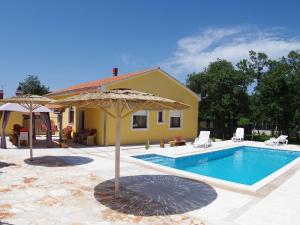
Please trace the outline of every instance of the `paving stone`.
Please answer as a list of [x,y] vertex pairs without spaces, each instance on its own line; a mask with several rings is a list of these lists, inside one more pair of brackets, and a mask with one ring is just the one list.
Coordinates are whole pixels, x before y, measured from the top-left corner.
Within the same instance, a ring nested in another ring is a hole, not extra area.
[[[297,188],[290,188],[285,185],[283,190],[279,190],[281,194],[275,195],[276,190],[269,197],[252,195],[213,186],[206,183],[182,178],[162,170],[140,164],[130,159],[130,155],[145,153],[144,147],[131,146],[123,147],[121,153],[121,196],[120,200],[115,200],[113,195],[114,159],[114,147],[104,147],[64,149],[34,149],[34,155],[40,159],[33,163],[28,163],[28,149],[13,149],[1,150],[0,163],[6,163],[4,168],[0,168],[0,221],[18,225],[109,225],[116,224],[163,225],[168,224],[177,225],[204,225],[203,221],[208,225],[244,225],[238,219],[243,222],[247,220],[257,222],[251,224],[258,224],[266,218],[266,213],[274,212],[274,207],[278,208],[276,217],[283,215],[282,211],[288,211],[288,216],[299,219],[299,214],[292,209],[299,209],[288,205],[286,201],[299,202],[299,193],[296,193]],[[185,154],[182,149],[161,149],[153,146],[147,153],[160,153],[172,156]],[[292,185],[296,186],[300,184],[300,175],[292,177]],[[224,142],[217,145],[231,146],[233,142]],[[277,225],[276,221],[272,221],[272,225]],[[256,216],[252,220],[249,216]],[[254,209],[256,204],[259,210]],[[268,203],[262,204],[268,199]]]

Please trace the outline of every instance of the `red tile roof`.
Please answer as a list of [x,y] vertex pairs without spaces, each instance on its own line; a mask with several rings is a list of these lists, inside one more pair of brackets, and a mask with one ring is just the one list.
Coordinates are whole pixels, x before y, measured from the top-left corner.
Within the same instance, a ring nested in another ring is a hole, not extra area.
[[89,90],[97,89],[100,86],[113,82],[125,79],[126,78],[134,76],[139,75],[152,71],[159,69],[160,68],[153,68],[151,69],[145,70],[132,73],[130,73],[122,75],[108,77],[101,79],[93,81],[87,82],[82,83],[75,85],[49,93],[48,96],[63,94],[70,92],[75,92]]

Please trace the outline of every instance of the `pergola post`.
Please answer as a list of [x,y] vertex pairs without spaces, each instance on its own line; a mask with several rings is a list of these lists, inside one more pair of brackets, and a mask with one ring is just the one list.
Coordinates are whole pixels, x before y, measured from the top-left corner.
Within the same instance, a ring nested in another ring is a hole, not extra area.
[[30,153],[30,160],[33,160],[32,142],[33,128],[33,123],[32,125],[33,120],[32,115],[33,117],[33,111],[32,102],[30,102],[29,105],[29,110],[30,120],[29,124],[30,122],[29,127],[29,137]]
[[115,197],[116,199],[119,195],[120,191],[120,152],[121,134],[121,102],[122,101],[118,100],[116,106],[116,131],[115,150]]

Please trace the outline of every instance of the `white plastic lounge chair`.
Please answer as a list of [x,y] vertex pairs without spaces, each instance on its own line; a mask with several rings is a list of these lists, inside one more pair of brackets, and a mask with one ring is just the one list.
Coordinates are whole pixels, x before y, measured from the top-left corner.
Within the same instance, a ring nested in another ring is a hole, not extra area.
[[243,141],[244,139],[244,128],[238,128],[237,127],[236,132],[232,138],[232,141]]
[[202,147],[200,146],[209,147],[211,144],[210,135],[210,131],[200,131],[199,138],[198,136],[192,144],[193,147]]
[[265,141],[265,144],[268,145],[276,145],[283,144],[287,145],[288,143],[288,139],[287,141],[288,136],[286,135],[280,135],[279,137],[275,139],[276,138],[270,138],[270,140]]

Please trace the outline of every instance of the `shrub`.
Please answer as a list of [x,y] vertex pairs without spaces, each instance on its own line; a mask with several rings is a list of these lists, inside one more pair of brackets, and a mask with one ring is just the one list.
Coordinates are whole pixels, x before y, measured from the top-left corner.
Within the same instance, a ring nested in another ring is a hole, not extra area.
[[253,135],[253,137],[252,139],[252,135],[246,135],[245,138],[246,140],[250,140],[255,141],[263,142],[270,139],[271,136],[264,134],[260,134],[262,135]]
[[148,150],[150,148],[149,141],[150,140],[148,140],[145,146],[145,149]]

